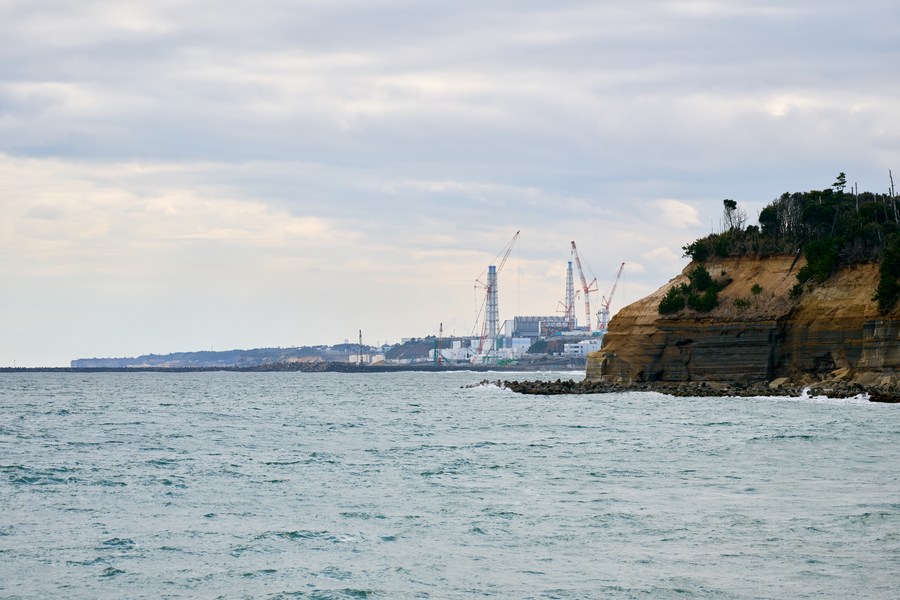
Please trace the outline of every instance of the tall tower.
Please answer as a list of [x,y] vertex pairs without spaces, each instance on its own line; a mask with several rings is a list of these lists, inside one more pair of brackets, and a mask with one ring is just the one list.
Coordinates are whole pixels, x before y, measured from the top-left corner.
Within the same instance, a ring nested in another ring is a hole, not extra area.
[[490,265],[488,268],[487,281],[486,330],[488,339],[490,340],[488,349],[494,349],[499,328],[498,284],[496,265]]
[[565,319],[571,328],[574,328],[575,324],[575,298],[573,272],[573,268],[572,261],[568,261],[566,282]]

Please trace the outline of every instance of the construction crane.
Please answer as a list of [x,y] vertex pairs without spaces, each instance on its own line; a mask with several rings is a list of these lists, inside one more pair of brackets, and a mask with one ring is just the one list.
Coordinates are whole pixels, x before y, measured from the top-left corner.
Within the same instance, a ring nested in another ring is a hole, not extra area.
[[[499,310],[497,298],[497,276],[504,266],[521,232],[517,231],[510,241],[492,262],[487,271],[487,283],[482,282],[480,278],[484,275],[484,271],[476,280],[476,288],[480,287],[486,290],[484,303],[476,318],[476,325],[481,312],[485,312],[481,336],[480,336],[477,355],[482,355],[485,341],[488,336],[495,337],[498,332]],[[498,266],[494,266],[501,255],[501,259]],[[491,347],[493,349],[493,340]]]
[[579,274],[584,294],[586,327],[589,332],[591,329],[591,320],[590,293],[598,291],[596,276],[589,284],[587,281],[583,271],[581,262],[575,242],[571,240],[571,246]]
[[599,331],[605,334],[608,324],[610,316],[610,306],[612,299],[622,275],[625,264],[623,261],[620,266],[614,282],[607,296],[603,296],[601,300],[601,308],[598,314],[598,319],[600,323],[599,327]]

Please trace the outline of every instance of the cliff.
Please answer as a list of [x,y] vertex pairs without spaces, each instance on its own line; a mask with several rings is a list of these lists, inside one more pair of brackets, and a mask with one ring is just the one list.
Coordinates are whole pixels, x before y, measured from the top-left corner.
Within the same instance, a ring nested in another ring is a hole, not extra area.
[[693,261],[683,272],[654,293],[622,309],[611,321],[602,349],[588,357],[586,380],[625,383],[654,381],[673,382],[769,382],[777,380],[799,383],[827,380],[839,380],[867,385],[895,385],[895,373],[900,363],[900,309],[881,316],[872,297],[880,274],[876,263],[866,263],[843,269],[797,298],[791,298],[790,289],[797,283],[796,272],[805,262],[792,256],[777,256],[763,259],[747,257],[710,260],[704,264],[714,279],[727,283],[719,293],[719,305],[707,314],[686,309],[674,315],[659,315],[658,306],[669,287],[688,282],[687,274],[697,266]]

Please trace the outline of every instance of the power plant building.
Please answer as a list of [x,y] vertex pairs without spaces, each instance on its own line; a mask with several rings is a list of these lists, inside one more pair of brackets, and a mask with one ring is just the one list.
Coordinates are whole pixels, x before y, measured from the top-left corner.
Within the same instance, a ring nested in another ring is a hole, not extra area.
[[572,321],[557,315],[552,316],[518,316],[513,319],[506,322],[506,331],[508,336],[516,338],[528,338],[533,340],[539,338],[549,337],[572,329]]

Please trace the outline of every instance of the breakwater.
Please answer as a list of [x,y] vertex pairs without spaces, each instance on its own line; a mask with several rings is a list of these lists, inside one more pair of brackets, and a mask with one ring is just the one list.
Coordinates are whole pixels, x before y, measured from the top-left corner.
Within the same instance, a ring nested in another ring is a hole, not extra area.
[[626,383],[584,380],[580,381],[558,379],[554,381],[512,381],[499,380],[484,380],[475,385],[494,385],[517,393],[533,395],[590,394],[610,394],[628,392],[656,392],[678,397],[750,397],[777,396],[781,397],[822,396],[830,398],[850,398],[866,394],[872,402],[900,403],[900,391],[893,388],[867,387],[857,383],[837,382],[808,386],[795,385],[787,381],[777,381],[772,384],[753,383],[683,382],[648,382]]

